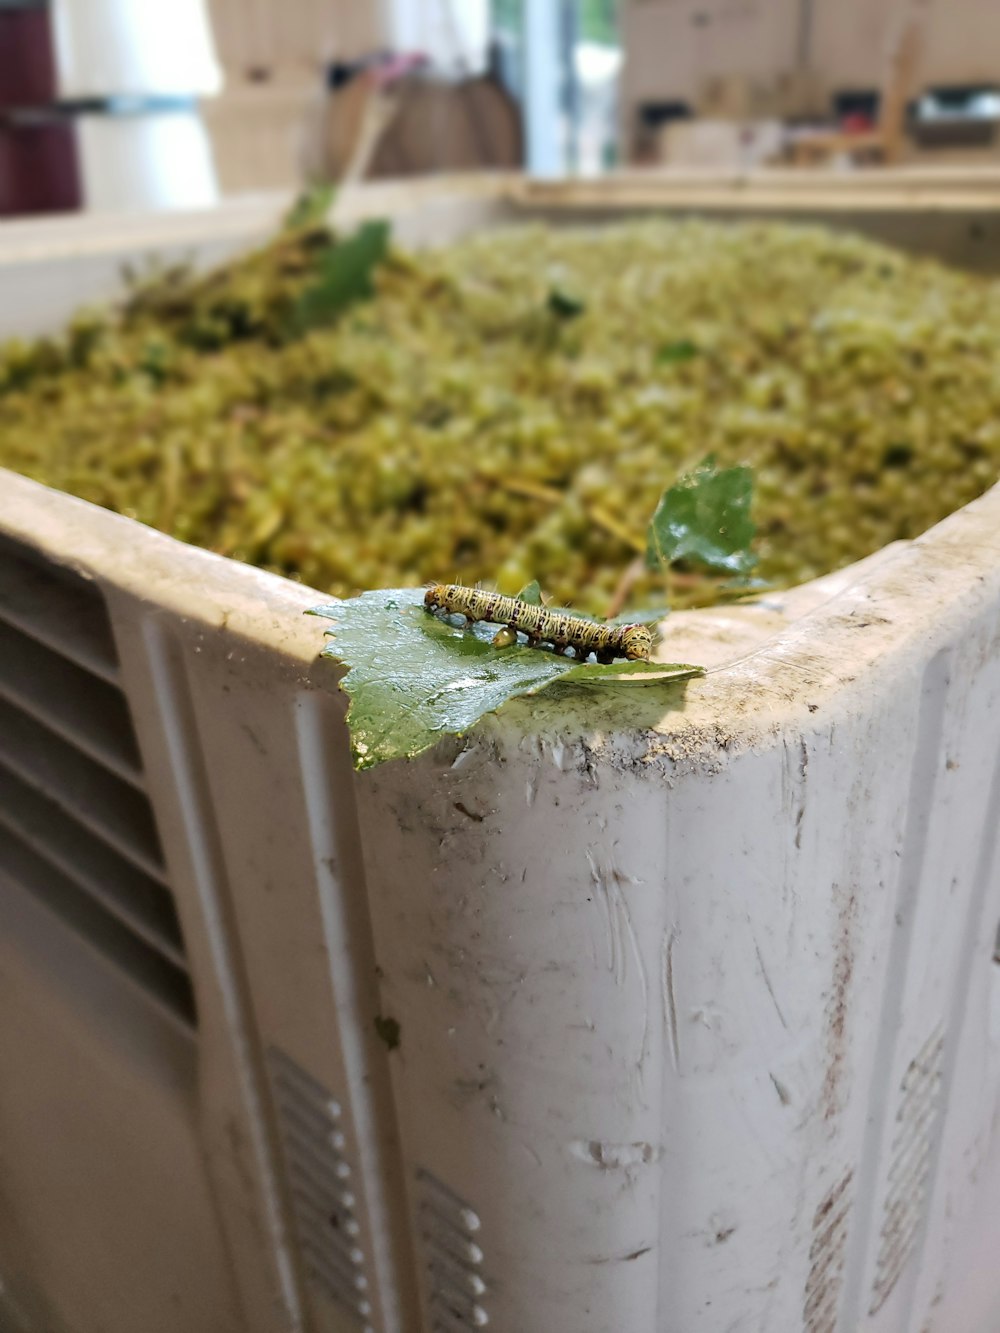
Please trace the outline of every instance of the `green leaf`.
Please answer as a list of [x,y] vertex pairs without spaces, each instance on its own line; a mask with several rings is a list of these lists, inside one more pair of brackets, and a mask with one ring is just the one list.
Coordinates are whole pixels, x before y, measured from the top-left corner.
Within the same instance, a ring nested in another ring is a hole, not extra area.
[[679,363],[689,360],[698,355],[699,350],[696,344],[688,339],[682,339],[665,344],[658,349],[655,358],[655,363],[659,365]]
[[710,457],[662,494],[647,533],[647,563],[652,570],[679,560],[691,560],[711,569],[745,575],[754,565],[757,559],[749,549],[755,530],[750,514],[752,498],[752,470],[745,466],[717,469],[714,457]]
[[605,623],[618,627],[631,624],[657,624],[666,618],[671,612],[671,608],[668,606],[652,607],[646,607],[627,610],[610,619]]
[[299,195],[287,211],[282,222],[282,229],[286,232],[308,229],[324,224],[331,207],[336,193],[334,185],[327,183],[311,185]]
[[317,280],[302,292],[294,309],[293,324],[300,333],[312,327],[328,323],[352,303],[369,298],[374,294],[373,273],[388,251],[390,228],[388,221],[378,220],[364,223],[351,237],[336,241],[322,254]]
[[392,759],[416,756],[450,734],[462,734],[509,699],[536,692],[556,682],[591,686],[673,682],[702,674],[701,667],[638,661],[599,665],[524,646],[495,649],[490,644],[496,628],[483,622],[465,630],[425,611],[422,589],[373,591],[315,608],[314,613],[336,622],[322,655],[337,659],[349,668],[340,685],[351,696],[348,716],[355,767],[362,770]]
[[584,300],[560,287],[552,287],[548,293],[547,302],[547,307],[550,313],[561,319],[572,319],[582,314],[586,308]]
[[532,605],[541,605],[542,601],[540,586],[537,580],[531,580],[517,595],[518,599],[526,602]]

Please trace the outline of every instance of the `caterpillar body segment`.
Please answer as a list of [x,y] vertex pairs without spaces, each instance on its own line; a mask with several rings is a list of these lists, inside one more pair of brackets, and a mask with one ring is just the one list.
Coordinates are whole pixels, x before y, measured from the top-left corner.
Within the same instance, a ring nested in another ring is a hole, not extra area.
[[[435,584],[428,588],[424,599],[427,610],[464,615],[469,622],[484,621],[508,627],[512,631],[521,631],[527,636],[529,647],[544,642],[551,643],[556,652],[564,652],[571,646],[581,658],[593,652],[600,663],[609,663],[617,657],[633,660],[648,660],[652,647],[652,636],[648,627],[640,624],[612,626],[590,621],[562,612],[557,612],[496,592],[450,584]],[[497,646],[507,642],[500,633]]]

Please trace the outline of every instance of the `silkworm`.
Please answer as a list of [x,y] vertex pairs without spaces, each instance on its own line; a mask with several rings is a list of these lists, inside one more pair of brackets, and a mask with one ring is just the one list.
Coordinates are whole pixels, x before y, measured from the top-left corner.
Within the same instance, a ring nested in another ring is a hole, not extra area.
[[593,652],[600,663],[609,663],[619,656],[631,660],[648,660],[652,646],[652,636],[648,627],[641,624],[613,626],[587,620],[562,611],[552,611],[517,598],[489,591],[457,585],[433,584],[426,592],[424,603],[427,610],[464,615],[469,622],[484,621],[501,625],[526,634],[530,647],[546,641],[559,653],[572,647],[580,658]]

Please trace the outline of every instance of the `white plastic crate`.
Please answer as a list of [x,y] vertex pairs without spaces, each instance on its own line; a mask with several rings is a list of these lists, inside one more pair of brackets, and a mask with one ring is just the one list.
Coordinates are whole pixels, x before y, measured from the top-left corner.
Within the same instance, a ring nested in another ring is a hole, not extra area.
[[[320,594],[179,543],[5,472],[0,477],[0,1276],[8,1320],[69,1333],[404,1330],[588,1333],[996,1333],[1000,1300],[993,1253],[1000,1238],[1000,995],[997,824],[1000,795],[1000,491],[992,492],[917,540],[763,604],[674,617],[670,655],[718,668],[687,688],[684,707],[662,717],[634,690],[626,723],[613,703],[523,701],[415,762],[351,773],[334,667],[316,661],[323,624],[301,616]],[[375,212],[404,202],[413,239],[553,202],[553,191],[506,183],[365,194]],[[80,223],[87,254],[71,260],[75,230],[61,223],[48,252],[65,254],[68,300],[104,272],[117,243]],[[205,219],[204,250],[260,229],[270,204]],[[993,225],[995,198],[981,181],[972,204],[923,203],[956,238],[967,206]],[[399,1049],[385,1050],[375,1016],[400,1022]],[[22,301],[41,262],[16,269]],[[121,249],[145,247],[137,221]]]

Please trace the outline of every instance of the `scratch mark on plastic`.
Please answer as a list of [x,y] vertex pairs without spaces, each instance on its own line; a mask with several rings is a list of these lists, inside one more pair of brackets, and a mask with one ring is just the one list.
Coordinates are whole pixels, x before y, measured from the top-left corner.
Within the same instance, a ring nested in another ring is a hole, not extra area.
[[621,916],[612,897],[607,878],[600,870],[592,852],[588,849],[587,854],[593,885],[604,909],[608,935],[608,969],[614,977],[615,983],[620,987],[624,985],[625,975],[625,961],[621,935]]
[[675,1072],[679,1071],[680,1058],[677,1010],[674,987],[673,962],[673,951],[677,936],[676,927],[672,927],[664,938],[661,955],[662,969],[662,985],[665,1017],[668,1033],[673,1067]]
[[626,1143],[617,1143],[593,1139],[595,1140],[574,1140],[568,1145],[572,1155],[584,1163],[607,1170],[614,1169],[623,1169],[657,1162],[662,1154],[659,1146],[645,1141]]
[[456,800],[453,804],[455,810],[464,815],[475,822],[481,823],[485,820],[485,816],[467,808],[464,803]]
[[601,1265],[609,1263],[614,1263],[631,1262],[652,1251],[652,1246],[647,1245],[639,1248],[629,1253],[622,1255],[614,1255],[585,1260],[588,1265]]
[[541,1168],[542,1164],[542,1159],[536,1150],[529,1144],[523,1142],[519,1144],[535,1168]]
[[786,1106],[790,1104],[791,1098],[789,1091],[785,1084],[772,1073],[769,1072],[769,1077],[775,1089],[781,1104]]
[[641,1037],[635,1064],[636,1074],[641,1081],[648,1040],[649,1016],[648,989],[647,977],[627,900],[618,882],[617,873],[612,871],[614,881],[609,888],[609,896],[613,895],[613,899],[619,919],[619,934],[623,925],[629,940],[634,958],[642,996],[642,1009],[643,1017]]
[[777,999],[771,982],[757,941],[755,939],[754,943],[755,951],[762,977],[773,1004],[783,1028],[787,1029],[787,1023]]

